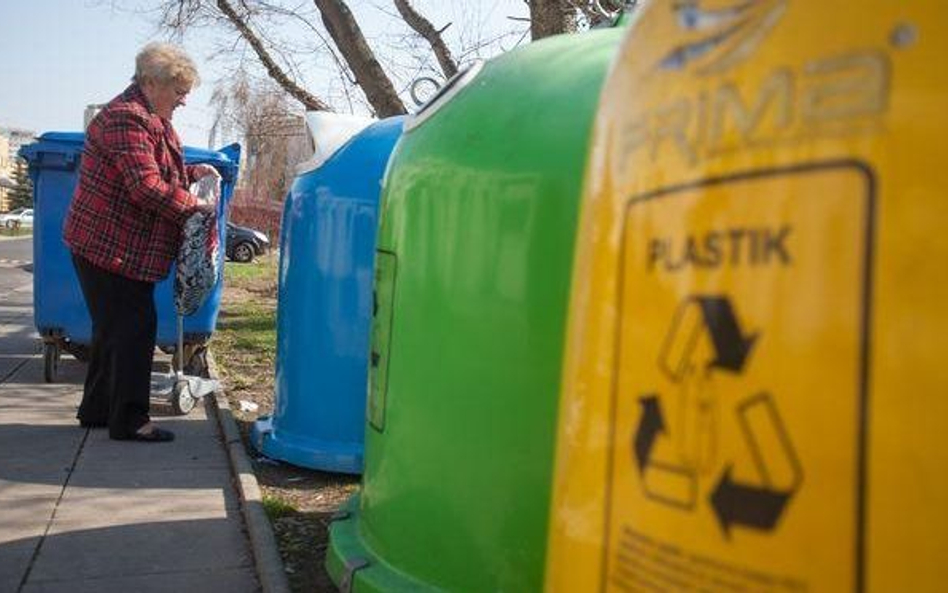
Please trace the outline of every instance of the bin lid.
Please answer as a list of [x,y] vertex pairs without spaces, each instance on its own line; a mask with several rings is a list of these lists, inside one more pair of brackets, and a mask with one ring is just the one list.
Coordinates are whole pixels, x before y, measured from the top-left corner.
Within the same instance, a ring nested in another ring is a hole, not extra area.
[[82,145],[84,141],[84,132],[57,132],[46,132],[38,137],[38,142],[54,142],[66,144],[77,144]]
[[235,180],[237,175],[240,157],[240,146],[237,142],[216,150],[211,150],[188,146],[183,146],[185,162],[189,164],[205,163],[215,166],[221,174],[224,181],[231,181]]
[[30,167],[34,172],[38,170],[58,170],[71,171],[76,168],[84,143],[84,134],[80,132],[48,132],[39,136],[35,142],[22,146],[18,152],[19,156],[27,161]]
[[302,175],[318,168],[324,163],[354,136],[376,121],[372,118],[326,112],[310,112],[305,114],[306,127],[310,135],[314,152],[310,159],[298,165],[296,171],[296,175]]
[[[40,155],[47,154],[56,154],[72,161],[80,154],[83,148],[85,136],[84,132],[71,132],[54,131],[44,133],[38,137],[36,142],[24,146],[19,150],[19,155],[35,167],[43,167],[44,161]],[[225,181],[230,181],[236,177],[240,154],[240,145],[235,143],[222,148],[216,151],[188,146],[184,146],[184,157],[187,164],[204,163],[214,165],[220,172]],[[62,168],[58,165],[54,168]]]

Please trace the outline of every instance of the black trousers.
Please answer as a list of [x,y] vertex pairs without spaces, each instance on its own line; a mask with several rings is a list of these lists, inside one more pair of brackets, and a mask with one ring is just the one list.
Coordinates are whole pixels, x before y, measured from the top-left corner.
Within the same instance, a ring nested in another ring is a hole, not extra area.
[[157,315],[154,303],[154,283],[135,280],[112,273],[97,266],[73,254],[73,261],[92,321],[92,345],[82,401],[77,414],[79,421],[94,424],[108,424],[110,437],[120,439],[127,438],[149,421],[150,383],[157,328]]

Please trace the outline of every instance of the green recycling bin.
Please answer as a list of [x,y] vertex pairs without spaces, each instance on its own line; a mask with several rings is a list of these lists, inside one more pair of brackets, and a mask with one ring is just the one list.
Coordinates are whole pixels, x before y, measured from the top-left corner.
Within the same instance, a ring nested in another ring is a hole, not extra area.
[[384,182],[375,268],[375,288],[363,486],[332,525],[327,568],[340,589],[358,591],[539,591],[542,587],[564,330],[579,199],[593,117],[604,77],[622,34],[617,28],[543,40],[465,70],[450,81],[429,104],[407,121]]

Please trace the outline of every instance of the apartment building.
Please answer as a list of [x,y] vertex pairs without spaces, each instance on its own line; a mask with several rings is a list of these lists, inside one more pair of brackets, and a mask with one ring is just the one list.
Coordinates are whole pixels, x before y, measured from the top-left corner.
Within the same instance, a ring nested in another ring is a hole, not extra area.
[[[34,141],[35,137],[35,131],[10,127],[0,127],[0,175],[12,179],[16,165],[17,153],[21,147]],[[0,187],[0,213],[8,210],[7,196],[10,190],[6,188]]]
[[[0,135],[0,178],[5,182],[11,181],[12,177],[12,166],[11,155],[9,149],[9,140],[4,136]],[[7,198],[8,188],[0,181],[0,212],[5,212],[9,210],[7,202]]]

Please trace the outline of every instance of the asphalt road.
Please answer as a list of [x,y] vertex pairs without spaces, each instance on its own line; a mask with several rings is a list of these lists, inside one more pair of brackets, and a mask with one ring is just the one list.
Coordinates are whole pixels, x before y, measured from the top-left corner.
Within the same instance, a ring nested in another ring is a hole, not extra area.
[[20,238],[0,240],[0,259],[5,259],[24,260],[31,261],[32,257],[33,245],[31,236],[25,236]]
[[0,240],[0,299],[15,289],[31,283],[32,279],[32,237],[24,237],[24,238]]

